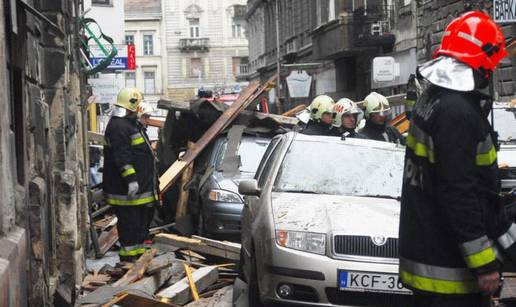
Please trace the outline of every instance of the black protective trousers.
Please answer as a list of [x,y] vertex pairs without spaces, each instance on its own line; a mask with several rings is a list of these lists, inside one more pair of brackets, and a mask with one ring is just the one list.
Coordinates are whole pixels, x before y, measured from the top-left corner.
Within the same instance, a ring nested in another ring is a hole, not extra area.
[[153,216],[154,208],[154,204],[148,204],[150,205],[132,206],[113,206],[116,215],[118,219],[117,227],[120,244],[125,247],[141,244],[148,239],[149,229]]
[[414,293],[413,299],[413,303],[411,307],[490,307],[490,297],[479,294],[466,295],[454,296],[451,295],[447,296],[436,296],[417,293]]

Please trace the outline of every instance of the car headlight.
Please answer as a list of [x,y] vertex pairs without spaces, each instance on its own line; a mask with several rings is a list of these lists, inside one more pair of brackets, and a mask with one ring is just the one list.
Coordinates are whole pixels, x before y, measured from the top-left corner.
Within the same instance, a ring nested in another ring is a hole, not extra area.
[[325,254],[326,250],[325,246],[326,234],[305,232],[290,231],[276,230],[276,237],[277,243],[281,246],[298,250],[319,254]]
[[243,203],[242,199],[241,198],[238,194],[232,192],[221,190],[211,190],[209,194],[209,199],[213,201],[219,202],[232,203]]

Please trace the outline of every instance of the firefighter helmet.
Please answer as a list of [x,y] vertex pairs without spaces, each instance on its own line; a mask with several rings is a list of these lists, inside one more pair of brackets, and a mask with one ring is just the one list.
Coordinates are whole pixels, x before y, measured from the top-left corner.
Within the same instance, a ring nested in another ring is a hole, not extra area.
[[143,100],[143,96],[139,90],[135,88],[124,88],[118,93],[117,100],[115,104],[115,105],[126,109],[132,112],[136,112],[138,111],[138,107]]
[[369,118],[371,114],[378,114],[384,116],[391,114],[391,109],[388,101],[385,96],[375,92],[371,92],[364,100],[365,108],[365,114],[366,118]]
[[337,127],[341,127],[342,125],[342,116],[346,114],[356,115],[356,123],[360,122],[360,118],[359,118],[362,113],[361,109],[351,100],[347,98],[341,98],[336,104],[334,108],[335,113],[336,115],[333,122],[333,126]]
[[330,97],[326,95],[320,95],[316,97],[315,97],[311,104],[309,105],[308,109],[310,110],[312,119],[313,120],[317,121],[321,119],[322,115],[325,113],[329,113],[333,114],[334,112],[334,107],[335,103],[333,99]]
[[452,21],[447,27],[443,35],[442,41],[440,46],[436,51],[434,55],[436,57],[443,55],[450,56],[466,64],[474,69],[482,68],[487,71],[493,71],[497,65],[507,54],[505,47],[505,38],[500,28],[489,16],[482,12],[478,11],[472,11],[464,14]]

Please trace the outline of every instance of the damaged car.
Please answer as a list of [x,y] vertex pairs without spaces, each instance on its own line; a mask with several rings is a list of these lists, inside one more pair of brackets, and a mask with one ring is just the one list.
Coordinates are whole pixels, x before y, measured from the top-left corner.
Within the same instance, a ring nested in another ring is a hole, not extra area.
[[249,301],[253,307],[269,303],[315,306],[405,306],[411,299],[411,292],[402,286],[398,277],[398,230],[404,155],[404,147],[390,143],[348,138],[344,140],[334,137],[309,136],[291,132],[274,138],[266,151],[254,179],[240,181],[239,190],[245,197],[242,225],[241,276],[249,285]]

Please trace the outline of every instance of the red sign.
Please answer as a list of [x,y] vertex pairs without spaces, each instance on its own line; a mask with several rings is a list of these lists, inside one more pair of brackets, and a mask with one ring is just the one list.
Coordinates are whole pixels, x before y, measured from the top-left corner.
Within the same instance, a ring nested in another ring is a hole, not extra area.
[[132,70],[136,69],[136,56],[135,45],[127,45],[127,68],[128,70]]

